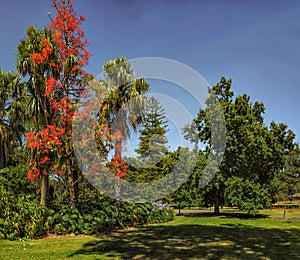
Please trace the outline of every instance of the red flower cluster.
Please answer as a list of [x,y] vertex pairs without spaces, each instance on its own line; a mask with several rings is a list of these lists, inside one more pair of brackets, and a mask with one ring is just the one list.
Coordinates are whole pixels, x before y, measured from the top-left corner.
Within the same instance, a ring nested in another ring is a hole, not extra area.
[[112,159],[107,165],[112,171],[115,176],[115,177],[119,178],[123,180],[125,179],[129,170],[129,168],[126,162],[123,160],[121,158],[118,154],[115,154]]
[[53,78],[52,77],[48,79],[46,83],[46,89],[44,95],[45,97],[51,95],[55,89],[57,85],[57,81]]
[[53,33],[59,49],[61,53],[61,60],[65,61],[70,54],[78,57],[78,63],[80,66],[84,66],[88,64],[88,59],[90,55],[85,46],[87,46],[88,42],[85,37],[84,32],[80,29],[80,25],[85,19],[85,17],[81,15],[78,18],[71,2],[73,1],[69,0],[63,1],[53,0],[53,7],[57,10],[59,10],[56,15],[55,19],[50,23],[50,27]]
[[[26,133],[27,141],[27,148],[33,150],[38,154],[41,159],[39,162],[33,159],[30,164],[32,168],[28,173],[28,178],[32,181],[38,178],[41,172],[40,169],[44,167],[42,166],[49,165],[50,167],[46,168],[51,170],[52,165],[52,170],[57,170],[53,166],[53,161],[51,161],[51,155],[57,152],[62,155],[62,145],[63,145],[61,141],[63,137],[65,132],[65,128],[59,128],[55,125],[48,125],[44,130],[36,133],[32,131]],[[49,174],[45,169],[42,174]]]
[[39,66],[43,61],[43,59],[41,55],[37,53],[33,53],[31,57],[32,63],[37,63]]
[[53,52],[53,47],[52,49],[50,43],[48,39],[43,39],[40,44],[39,49],[40,49],[40,53],[33,53],[31,56],[32,63],[36,63],[39,65],[47,61],[48,61],[49,57]]

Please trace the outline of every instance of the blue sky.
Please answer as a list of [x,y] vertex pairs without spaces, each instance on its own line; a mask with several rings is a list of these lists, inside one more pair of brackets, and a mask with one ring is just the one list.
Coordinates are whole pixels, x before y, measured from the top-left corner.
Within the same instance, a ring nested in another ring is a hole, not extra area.
[[[267,123],[273,120],[286,123],[296,134],[300,136],[300,99],[299,91],[300,83],[300,1],[257,1],[202,1],[156,0],[152,1],[140,0],[119,0],[111,1],[75,0],[76,8],[79,14],[85,15],[87,19],[82,26],[90,43],[89,49],[92,55],[88,69],[89,73],[98,74],[101,70],[102,64],[108,60],[123,55],[129,59],[152,56],[173,59],[188,65],[197,71],[212,85],[216,84],[222,76],[233,79],[233,91],[237,94],[247,93],[253,101],[261,101],[265,104],[266,112],[265,118]],[[4,70],[14,70],[16,48],[18,41],[25,36],[26,28],[30,25],[35,25],[41,28],[48,23],[47,11],[52,11],[50,0],[11,0],[1,2],[0,17],[1,39],[0,58],[0,67]]]

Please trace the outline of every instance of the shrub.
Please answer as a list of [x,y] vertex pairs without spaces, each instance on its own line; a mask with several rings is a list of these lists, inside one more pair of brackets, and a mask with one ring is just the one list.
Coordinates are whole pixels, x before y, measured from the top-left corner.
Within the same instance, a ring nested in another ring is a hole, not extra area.
[[171,206],[171,204],[159,202],[152,202],[151,206],[152,204],[151,214],[149,214],[148,221],[150,223],[160,223],[169,221],[173,219],[174,219],[174,212]]
[[0,216],[0,238],[12,240],[19,238],[33,238],[45,234],[47,227],[45,224],[46,210],[40,205],[38,201],[29,196],[22,195],[20,194],[16,196],[12,191],[7,190],[2,186],[0,186],[0,209],[1,207]]
[[85,196],[81,198],[78,209],[71,210],[69,205],[61,205],[60,211],[49,210],[47,221],[50,232],[54,232],[58,234],[87,234],[104,233],[119,229],[123,229],[127,227],[135,227],[149,223],[157,223],[169,221],[174,218],[174,214],[169,204],[153,205],[151,203],[135,204],[121,201],[117,209],[114,200],[103,195],[96,191],[87,191]]

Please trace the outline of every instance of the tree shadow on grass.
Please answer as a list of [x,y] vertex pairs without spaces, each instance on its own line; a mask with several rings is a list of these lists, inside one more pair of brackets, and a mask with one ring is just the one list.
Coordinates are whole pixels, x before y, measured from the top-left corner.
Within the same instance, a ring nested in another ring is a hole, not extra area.
[[258,214],[254,215],[243,212],[222,212],[218,215],[217,216],[213,213],[215,212],[209,212],[203,211],[205,212],[198,211],[194,211],[188,212],[190,211],[185,211],[175,215],[179,216],[192,217],[210,217],[208,218],[215,217],[221,218],[226,217],[230,218],[249,219],[268,218],[270,217],[267,215],[262,214]]
[[187,225],[166,226],[162,225],[148,226],[133,230],[118,232],[107,236],[99,237],[99,240],[85,244],[82,249],[69,256],[80,256],[97,255],[101,258],[106,259],[178,259],[300,259],[300,231],[296,229],[285,230],[253,228],[239,224],[225,224],[221,226]]

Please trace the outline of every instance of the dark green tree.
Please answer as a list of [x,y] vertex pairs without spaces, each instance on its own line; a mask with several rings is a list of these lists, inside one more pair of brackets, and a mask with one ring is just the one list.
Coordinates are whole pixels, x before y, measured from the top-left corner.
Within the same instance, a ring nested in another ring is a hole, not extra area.
[[166,136],[167,130],[167,121],[165,117],[165,110],[155,98],[151,96],[146,102],[146,114],[143,120],[141,125],[138,148],[135,150],[138,155],[137,160],[138,158],[139,163],[136,175],[136,182],[148,182],[152,180],[157,179],[162,176],[161,162],[163,158],[167,155],[168,151],[167,145],[168,141]]
[[[231,80],[226,80],[223,76],[218,84],[209,89],[210,93],[215,95],[222,107],[226,123],[226,148],[223,156],[223,160],[218,170],[211,183],[204,188],[206,192],[214,191],[215,214],[219,214],[219,208],[220,204],[226,202],[232,205],[236,205],[240,208],[255,213],[258,208],[265,207],[270,204],[274,189],[274,181],[276,176],[284,167],[284,156],[291,147],[295,136],[293,133],[281,124],[272,123],[270,127],[265,126],[263,115],[265,109],[263,103],[259,102],[251,103],[248,95],[237,96],[234,100],[234,94],[231,88]],[[184,129],[186,138],[193,140],[199,140],[207,144],[209,150],[214,150],[212,143],[210,123],[207,114],[207,110],[211,108],[212,95],[206,101],[207,108],[200,110],[192,125]],[[247,182],[252,188],[245,189],[243,185]]]
[[295,143],[294,149],[288,152],[288,153],[285,157],[285,165],[284,170],[280,172],[277,179],[278,191],[275,198],[277,200],[291,200],[293,195],[296,193],[300,192],[300,152],[299,145]]
[[26,101],[27,95],[25,91],[24,85],[21,81],[20,77],[17,73],[13,72],[4,72],[0,69],[0,169],[16,163],[17,157],[15,154],[16,149],[22,148],[25,129],[24,126],[28,117],[26,116],[27,112]]
[[167,144],[168,142],[166,135],[167,131],[167,122],[165,116],[165,110],[155,98],[151,97],[147,102],[146,109],[147,113],[142,123],[142,128],[139,132],[140,134],[139,139],[140,141],[138,147],[135,151],[139,155],[138,158],[147,165],[155,165],[164,157],[168,150]]

